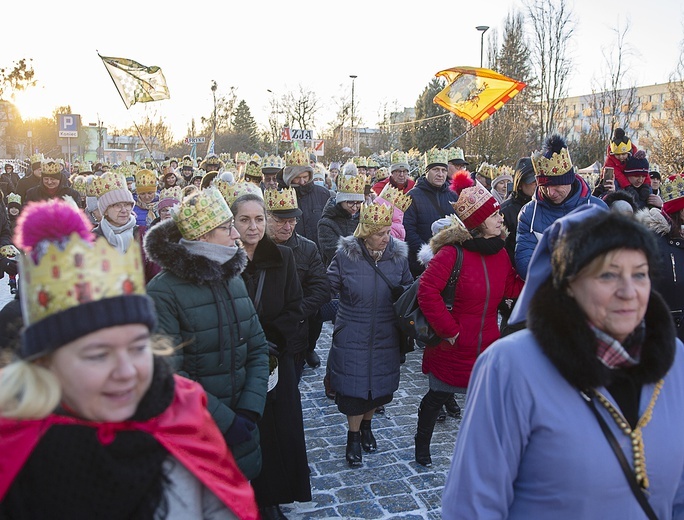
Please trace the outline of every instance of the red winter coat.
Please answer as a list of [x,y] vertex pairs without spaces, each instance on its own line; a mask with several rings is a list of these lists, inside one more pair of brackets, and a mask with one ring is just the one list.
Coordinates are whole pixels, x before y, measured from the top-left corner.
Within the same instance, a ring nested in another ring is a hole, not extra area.
[[377,182],[372,186],[372,190],[378,195],[380,194],[387,183],[389,183],[400,191],[405,194],[413,188],[415,184],[415,180],[408,178],[406,183],[403,188],[399,188],[395,183],[391,181],[391,177],[387,178]]
[[422,368],[424,374],[431,373],[441,381],[456,387],[467,387],[472,369],[478,355],[500,336],[497,307],[504,298],[518,298],[524,282],[517,274],[504,247],[490,256],[461,248],[464,257],[461,270],[455,289],[454,308],[449,313],[440,294],[446,285],[456,259],[456,248],[444,245],[434,256],[421,276],[418,294],[419,305],[428,321],[440,337],[449,338],[459,334],[454,346],[445,340],[434,347],[425,347]]
[[[604,167],[614,167],[614,172],[616,185],[616,189],[622,188],[623,189],[630,185],[630,183],[627,177],[624,173],[625,163],[620,162],[610,150],[610,145],[607,146],[607,154]],[[637,151],[636,145],[632,145],[631,153],[632,157]],[[650,176],[646,176],[643,184],[651,184]]]

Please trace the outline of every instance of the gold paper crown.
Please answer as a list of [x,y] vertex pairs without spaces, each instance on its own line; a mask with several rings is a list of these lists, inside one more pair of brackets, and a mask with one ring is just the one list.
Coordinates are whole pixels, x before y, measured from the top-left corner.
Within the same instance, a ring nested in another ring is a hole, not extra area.
[[199,168],[208,171],[219,171],[224,165],[223,161],[215,154],[211,154],[205,158],[199,166]]
[[21,196],[18,194],[14,193],[10,193],[7,197],[7,203],[14,203],[21,204]]
[[364,224],[376,226],[390,226],[392,223],[393,211],[393,207],[382,204],[370,203],[372,204],[364,204],[361,206],[359,222]]
[[135,172],[134,177],[135,175],[136,191],[139,192],[149,192],[156,191],[157,187],[157,178],[156,173],[152,171],[147,169],[142,169]]
[[337,192],[357,194],[363,195],[366,182],[365,176],[362,175],[358,176],[338,176],[337,183]]
[[80,195],[85,196],[87,193],[87,177],[83,175],[76,174],[72,181],[72,188],[77,191]]
[[255,178],[263,178],[263,174],[261,168],[258,164],[254,164],[250,162],[246,165],[244,175]]
[[268,211],[290,210],[298,208],[297,197],[294,188],[286,188],[279,191],[275,189],[269,189],[264,192],[264,202]]
[[352,161],[357,167],[367,167],[368,165],[367,158],[362,156],[355,156],[357,157],[352,157]]
[[42,173],[48,175],[56,175],[60,173],[64,168],[63,163],[61,159],[57,159],[45,158],[42,163]]
[[169,163],[174,162],[177,164],[179,164],[180,160],[176,157],[172,157],[169,161]]
[[127,177],[135,176],[135,174],[138,170],[137,166],[128,162],[124,161],[119,166],[116,170],[116,172],[120,173]]
[[662,182],[660,188],[660,195],[664,203],[666,203],[676,199],[684,197],[684,175],[678,174],[669,177]]
[[389,183],[387,183],[379,195],[380,197],[399,209],[400,211],[405,212],[411,204],[413,199],[396,188]]
[[391,153],[390,158],[390,163],[393,164],[404,163],[408,164],[408,156],[406,152],[398,150],[396,150]]
[[[243,195],[250,194],[256,195],[263,199],[264,197],[263,193],[260,187],[252,182],[248,182],[242,181],[227,187],[225,192],[222,191],[227,202],[230,206],[239,197]],[[225,181],[215,181],[216,184]]]
[[184,157],[181,164],[181,167],[192,168],[194,168],[194,162],[192,158],[190,157]]
[[537,151],[533,152],[531,156],[531,160],[536,176],[542,176],[557,177],[565,174],[571,170],[573,166],[568,149],[564,147],[558,153],[554,152],[551,158],[546,158],[541,152]]
[[167,188],[161,190],[159,196],[159,201],[164,200],[171,199],[176,200],[180,202],[181,198],[182,189],[178,186],[175,186]]
[[448,155],[446,150],[442,149],[432,148],[426,152],[424,156],[425,160],[425,165],[426,167],[432,164],[448,164]]
[[285,161],[282,157],[275,155],[266,155],[262,160],[261,166],[262,170],[266,168],[281,169],[285,167]]
[[183,161],[188,160],[192,161],[192,159],[191,155],[187,154],[185,154],[182,158]]
[[37,153],[30,156],[30,163],[33,164],[38,163],[42,163],[45,159],[43,154],[41,153]]
[[78,170],[81,175],[85,174],[89,174],[92,173],[92,167],[90,163],[88,162],[84,162],[79,164]]
[[126,253],[122,253],[110,245],[104,237],[97,239],[94,244],[90,244],[81,239],[77,233],[73,233],[63,250],[51,242],[37,265],[29,255],[19,255],[20,270],[24,283],[20,284],[21,300],[25,313],[24,325],[28,326],[46,317],[84,303],[131,294],[145,295],[141,248],[137,241],[133,240]]
[[375,177],[377,182],[385,179],[389,177],[390,173],[389,174],[389,169],[385,167],[380,167],[376,172]]
[[370,168],[377,168],[380,166],[378,162],[376,160],[369,157],[367,160],[367,167]]
[[287,167],[294,166],[310,166],[309,159],[309,155],[307,151],[303,150],[293,150],[285,154],[285,162]]
[[245,163],[249,162],[250,158],[250,155],[246,152],[237,152],[235,158],[235,162],[238,163],[242,162]]
[[255,164],[260,165],[262,160],[260,156],[256,153],[254,153],[250,158],[250,162],[257,163]]
[[490,164],[484,161],[479,167],[477,171],[478,174],[491,180],[499,176],[499,172],[498,168],[494,165]]
[[99,198],[106,193],[115,190],[128,190],[126,180],[123,174],[116,172],[105,172],[103,175],[94,177],[91,184],[93,196]]
[[458,147],[452,147],[447,150],[447,157],[448,161],[459,159],[465,161],[464,154],[462,149]]
[[18,257],[20,254],[19,250],[13,245],[12,246],[11,244],[0,247],[0,256],[7,258],[11,258]]
[[224,197],[215,187],[209,187],[181,202],[176,211],[172,213],[172,217],[176,223],[183,237],[188,240],[195,240],[229,220],[233,216]]
[[[208,171],[200,168],[193,171],[192,179],[198,178],[202,178],[208,174]],[[212,169],[208,170],[212,172],[217,172],[217,170]]]

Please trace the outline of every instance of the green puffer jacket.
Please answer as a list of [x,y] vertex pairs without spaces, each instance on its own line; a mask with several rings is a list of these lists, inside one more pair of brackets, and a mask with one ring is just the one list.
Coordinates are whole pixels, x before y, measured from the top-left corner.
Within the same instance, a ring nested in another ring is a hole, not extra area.
[[[162,271],[147,284],[147,293],[154,299],[159,319],[159,331],[171,337],[176,345],[181,345],[172,359],[178,373],[200,383],[207,393],[209,410],[224,435],[234,421],[236,411],[242,410],[255,419],[260,418],[265,404],[269,371],[267,343],[257,315],[240,274],[246,266],[247,256],[240,248],[234,258],[222,265],[205,257],[193,254],[180,244],[181,234],[173,221],[169,219],[150,228],[145,235],[144,244],[147,257],[162,267]],[[255,427],[250,440],[230,447],[239,466],[248,479],[256,478],[261,468],[261,458],[259,432]]]

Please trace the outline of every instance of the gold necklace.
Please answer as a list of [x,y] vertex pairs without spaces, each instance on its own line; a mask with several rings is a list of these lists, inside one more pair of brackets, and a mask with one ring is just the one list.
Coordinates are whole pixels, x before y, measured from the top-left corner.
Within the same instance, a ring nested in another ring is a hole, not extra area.
[[648,405],[642,416],[638,421],[635,429],[632,429],[621,413],[611,404],[609,400],[595,389],[592,391],[598,400],[610,414],[613,419],[624,434],[630,437],[632,450],[634,469],[637,483],[644,489],[648,489],[649,483],[646,466],[642,429],[649,423],[652,418],[653,409],[662,388],[664,380],[660,379],[655,385],[652,396]]

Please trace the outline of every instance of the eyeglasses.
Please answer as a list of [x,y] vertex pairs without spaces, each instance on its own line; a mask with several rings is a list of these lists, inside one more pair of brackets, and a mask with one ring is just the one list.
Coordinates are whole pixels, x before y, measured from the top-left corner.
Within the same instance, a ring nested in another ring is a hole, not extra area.
[[280,218],[273,216],[271,216],[274,222],[275,223],[281,226],[288,224],[294,226],[299,222],[299,218],[298,217],[288,218]]
[[111,205],[109,206],[111,207],[118,211],[122,210],[123,209],[132,210],[134,204],[129,202],[119,202]]
[[361,206],[362,204],[362,202],[360,201],[346,201],[346,203],[350,206]]
[[219,226],[218,225],[216,229],[222,229],[228,232],[229,233],[231,233],[234,226],[233,224],[233,220],[232,219],[225,224]]

